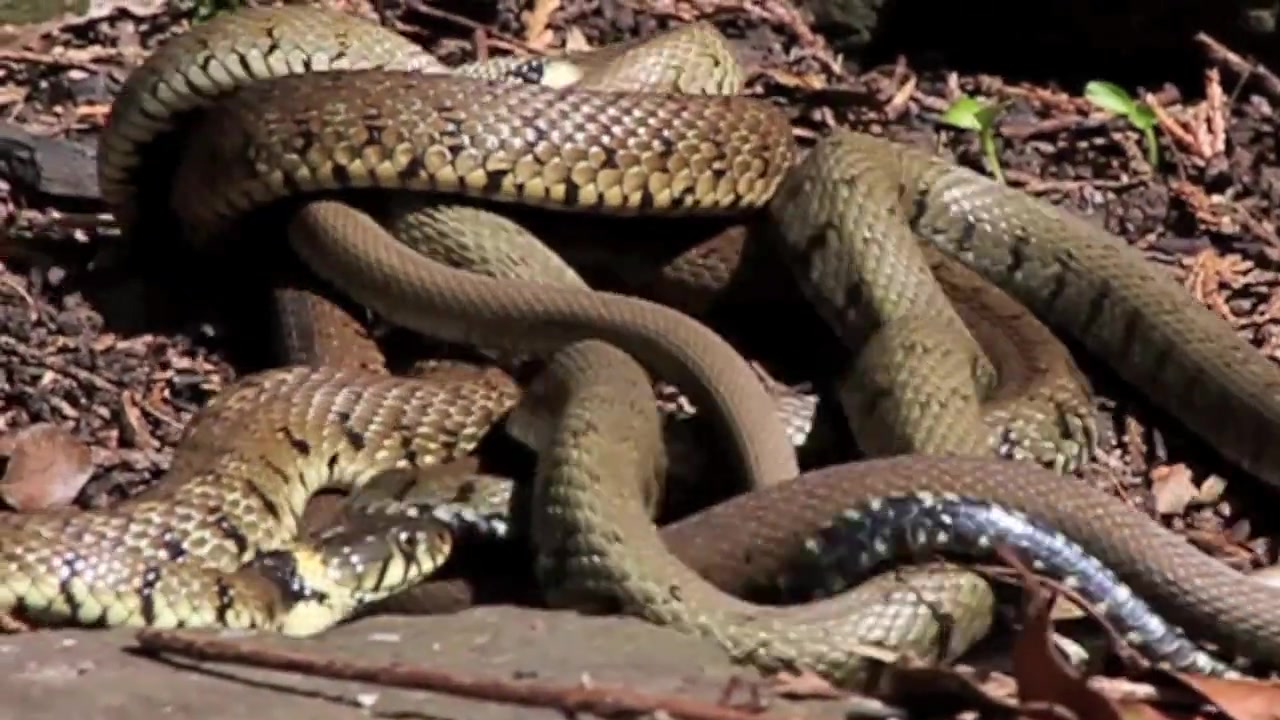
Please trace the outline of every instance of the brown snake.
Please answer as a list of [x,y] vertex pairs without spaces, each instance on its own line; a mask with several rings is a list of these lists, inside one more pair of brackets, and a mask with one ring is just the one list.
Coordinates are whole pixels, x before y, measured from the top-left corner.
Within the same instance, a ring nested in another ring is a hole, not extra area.
[[[186,223],[209,239],[247,209],[302,191],[386,185],[491,197],[500,191],[533,205],[563,201],[629,212],[723,212],[769,200],[806,291],[850,344],[879,343],[888,349],[879,356],[865,350],[859,355],[875,406],[849,401],[854,421],[888,413],[893,431],[882,446],[988,454],[992,450],[972,358],[980,356],[942,292],[926,281],[929,260],[913,242],[865,246],[889,232],[910,235],[904,223],[996,279],[1008,281],[1018,297],[1073,330],[1145,388],[1162,388],[1172,375],[1153,371],[1149,382],[1129,361],[1140,335],[1157,342],[1169,366],[1216,389],[1161,398],[1197,409],[1208,405],[1256,419],[1253,436],[1238,436],[1184,416],[1238,462],[1271,478],[1267,447],[1255,441],[1279,414],[1241,388],[1274,387],[1275,370],[1169,282],[1145,269],[1141,257],[1102,233],[976,176],[874,139],[840,133],[813,151],[777,194],[772,191],[792,159],[786,123],[746,98],[592,93],[581,95],[535,86],[465,84],[458,79],[368,71],[292,76],[237,91],[201,116],[202,142],[188,145],[175,182],[174,209]],[[397,322],[463,340],[473,340],[471,327],[442,328],[420,320],[413,286],[393,286],[387,273],[359,275],[351,247],[299,247],[314,269]],[[704,408],[721,411],[723,424],[734,430],[732,393],[707,390],[723,378],[714,367],[681,376],[702,359],[686,355],[663,367],[661,351],[627,348],[685,386],[706,389]],[[133,195],[120,189],[134,158],[131,146],[104,144],[104,193],[110,189],[128,224]],[[1034,473],[987,462],[942,478],[938,487],[1003,501],[1005,493],[980,481],[984,473]],[[523,119],[538,133],[467,145],[479,132],[477,107]],[[761,483],[784,479],[786,463],[770,466],[777,438],[759,444],[739,433],[735,446]],[[1113,557],[1171,586],[1170,573],[1158,574],[1160,549],[1133,538]],[[1243,617],[1229,599],[1212,618],[1195,616],[1197,630],[1216,623],[1263,626],[1269,642],[1280,626],[1250,606]],[[1119,258],[1117,267],[1142,279],[1140,283],[1109,274],[1099,286],[1075,264],[1100,256]],[[959,339],[958,351],[942,358],[912,344],[918,328]],[[403,255],[396,245],[367,245],[373,269]],[[634,146],[590,144],[622,127],[634,128]],[[1266,643],[1232,630],[1229,643],[1274,657]],[[939,428],[952,434],[939,446],[912,444]],[[778,623],[779,636],[801,643],[809,631]],[[838,677],[856,673],[857,659],[849,660],[824,669]],[[1140,311],[1157,303],[1177,318],[1152,320]],[[1184,582],[1178,588],[1206,607],[1206,590]],[[1002,245],[995,229],[1004,224],[1024,229]],[[538,535],[572,532],[562,517]],[[946,380],[917,396],[920,376]],[[612,554],[627,548],[615,543],[605,553],[620,565],[636,560]],[[900,473],[935,462],[912,457]],[[546,454],[570,439],[540,440]],[[1199,332],[1189,352],[1173,343]],[[623,369],[620,377],[633,393],[635,372]],[[564,334],[549,341],[550,351],[574,338]],[[1031,270],[1050,272],[1047,284],[1031,279]],[[560,472],[559,465],[544,459],[544,476]],[[157,119],[132,142],[165,126]],[[635,337],[620,334],[609,339],[624,347]],[[1255,603],[1266,592],[1232,595]],[[1084,313],[1062,308],[1068,302],[1084,302]],[[565,463],[566,472],[599,473]],[[538,510],[550,517],[557,505],[549,503]],[[850,312],[870,308],[871,321]],[[608,371],[592,387],[615,379]],[[584,526],[583,537],[604,537]],[[893,168],[905,168],[895,186]],[[1124,310],[1109,311],[1108,297]],[[701,627],[718,632],[719,620]],[[601,367],[625,366],[619,358]]]
[[[190,144],[171,189],[175,210],[186,226],[205,238],[250,209],[294,190],[386,186],[409,190],[430,188],[545,205],[560,203],[606,213],[720,214],[754,206],[767,197],[793,153],[789,125],[771,106],[738,96],[690,97],[619,91],[583,93],[512,84],[477,87],[467,78],[355,71],[282,77],[235,92],[203,114],[195,133],[208,141]],[[400,251],[368,243],[341,242],[323,256],[313,243],[295,247],[313,269],[360,302],[395,322],[440,339],[546,351],[585,329],[604,333],[691,394],[703,411],[718,416],[746,465],[749,487],[793,476],[797,465],[758,382],[734,351],[702,326],[661,308],[596,293],[536,289],[521,281],[547,278],[510,277],[499,285],[456,274],[442,293],[422,279],[431,266]],[[367,63],[386,64],[385,52],[404,65],[403,46],[380,38],[353,44],[346,34],[371,32],[346,16],[296,12],[237,15],[225,28],[200,28],[159,51],[122,93],[118,104],[126,121],[147,97],[168,97],[164,84],[184,76],[186,57],[202,58],[206,44],[215,58],[254,57],[273,47],[256,47],[246,27],[265,17],[274,24],[273,42],[290,42],[332,31],[340,37],[345,68],[360,63],[356,48],[373,56]],[[1021,401],[1024,412],[1009,419],[1007,428],[981,431],[980,450],[1030,456],[1069,470],[1088,454],[1092,434],[1079,377],[1049,376]],[[130,171],[142,161],[137,145],[165,124],[141,124],[123,127],[104,141],[103,193],[132,217],[133,180]],[[646,46],[645,63],[622,64],[623,69],[680,64],[726,53],[714,32],[697,25],[672,33],[668,44]],[[958,439],[951,423],[902,430],[906,439],[876,437],[874,422],[858,438],[875,451],[955,449],[975,438]],[[356,135],[398,144],[408,166],[396,171],[395,158],[375,143],[359,151],[328,131],[315,134],[295,122],[340,127],[362,122],[348,111],[380,116]],[[304,134],[323,167],[297,175],[254,171],[311,162],[301,156],[268,158],[287,147],[294,131]],[[630,128],[632,152],[616,155],[617,169],[592,169],[615,150],[607,145],[573,144],[612,127]],[[493,170],[510,163],[511,196],[501,187],[466,189],[462,176],[482,177],[474,163],[482,158]],[[937,333],[973,353],[987,391],[995,375],[959,324]],[[305,107],[331,93],[313,82],[350,85],[364,96],[339,93],[348,101]],[[260,114],[259,91],[301,114]],[[417,281],[394,280],[387,252],[418,273]],[[459,144],[453,167],[433,167],[443,156],[430,152]],[[675,151],[667,173],[655,173],[653,164],[666,162],[658,149],[669,144]],[[506,146],[484,157],[484,136],[503,137]],[[535,135],[512,133],[536,108]],[[190,94],[166,103],[173,113],[191,106]],[[452,323],[462,305],[484,315]],[[625,69],[608,87],[640,82]],[[735,65],[723,61],[714,69],[733,78]],[[404,135],[380,136],[385,123]],[[717,141],[717,127],[734,129]],[[228,50],[229,38],[248,46]],[[235,75],[230,62],[218,77]],[[667,136],[678,127],[687,139]],[[995,402],[991,420],[1002,420]],[[225,88],[226,80],[201,94]],[[388,98],[414,99],[388,105]]]

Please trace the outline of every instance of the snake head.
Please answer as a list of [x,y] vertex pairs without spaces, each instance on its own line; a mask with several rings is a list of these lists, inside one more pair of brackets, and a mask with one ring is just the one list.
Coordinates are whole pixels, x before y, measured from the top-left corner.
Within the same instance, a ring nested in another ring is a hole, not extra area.
[[380,599],[425,579],[443,564],[452,550],[452,534],[447,525],[415,505],[388,501],[349,507],[341,523],[320,533],[311,542],[323,565],[323,582],[318,577],[314,584],[340,588],[362,602]]
[[258,555],[240,574],[249,573],[273,588],[279,612],[272,622],[285,635],[310,636],[320,632],[348,618],[368,604],[400,592],[430,576],[446,561],[452,549],[453,536],[446,524],[414,505],[387,501],[349,507],[341,521],[293,547]]

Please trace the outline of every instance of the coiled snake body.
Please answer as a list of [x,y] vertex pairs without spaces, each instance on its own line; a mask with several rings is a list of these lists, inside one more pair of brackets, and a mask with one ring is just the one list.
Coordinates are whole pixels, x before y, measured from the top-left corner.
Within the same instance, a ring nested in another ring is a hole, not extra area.
[[[1080,339],[1234,461],[1274,483],[1280,470],[1265,439],[1280,423],[1278,370],[1119,240],[1061,211],[919,152],[844,131],[819,143],[797,166],[785,118],[764,103],[745,98],[588,91],[421,75],[422,55],[349,18],[295,8],[240,13],[177,40],[135,75],[117,103],[101,154],[103,191],[129,229],[149,216],[141,200],[165,185],[164,174],[144,179],[144,152],[180,111],[207,104],[178,157],[170,207],[192,236],[213,241],[239,216],[272,201],[317,191],[380,188],[442,191],[497,200],[625,213],[725,213],[765,205],[801,286],[835,330],[859,351],[844,398],[856,436],[873,450],[988,456],[1002,444],[985,415],[984,395],[995,375],[930,271],[931,258],[914,237],[928,239]],[[831,651],[831,637],[858,643],[868,603],[845,596],[838,636],[781,614],[749,654],[727,628],[737,611],[727,604],[697,620],[624,582],[676,571],[631,530],[614,532],[601,517],[597,458],[625,450],[624,465],[642,474],[662,465],[643,426],[630,441],[624,428],[646,412],[633,402],[644,379],[618,351],[587,343],[558,354],[533,401],[517,413],[514,427],[541,451],[542,496],[533,533],[542,553],[570,569],[563,586],[613,595],[641,614],[719,638],[738,656],[767,666],[792,661],[854,683],[864,664],[854,653]],[[41,607],[76,620],[158,624],[226,622],[248,597],[203,584],[170,588],[168,610],[143,610],[170,565],[214,539],[240,562],[281,545],[303,500],[322,482],[280,477],[285,500],[271,499],[259,484],[205,475],[179,462],[169,494],[107,514],[9,521],[0,566],[1,604]],[[773,485],[794,475],[797,465],[771,409],[760,385],[724,379],[744,376],[738,360],[709,361],[698,349],[716,342],[658,306],[609,305],[603,317],[578,309],[599,297],[542,289],[545,337],[526,327],[493,325],[521,309],[495,310],[483,293],[519,286],[514,279],[458,291],[472,313],[489,314],[486,330],[448,319],[455,309],[422,289],[431,266],[344,204],[317,202],[301,206],[292,225],[294,246],[315,272],[395,322],[449,339],[501,344],[548,353],[582,337],[604,337],[684,387],[721,420],[755,485]],[[1134,518],[1067,528],[1132,583],[1145,586],[1174,621],[1262,659],[1280,659],[1280,621],[1272,593],[1183,548],[1148,520]],[[1027,466],[979,459],[944,467],[939,460],[913,457],[871,466],[887,492],[917,473],[932,492],[953,492],[1040,513],[1056,526],[1073,519],[1030,501],[1018,482],[1046,493],[1046,476]],[[388,390],[385,409],[418,419],[392,425],[378,412],[330,411],[359,391],[336,387],[296,397],[318,409],[296,417],[340,427],[338,447],[380,448],[376,462],[357,461],[356,486],[377,468],[406,463],[382,438],[408,443],[439,430],[417,391]],[[74,572],[62,583],[47,556],[60,554],[59,533],[77,522],[87,535],[138,548],[140,561],[122,570],[116,594],[88,613],[83,600],[98,591]],[[449,452],[464,452],[472,424],[487,425],[509,399],[503,394],[479,411],[451,416]],[[1091,446],[1091,427],[1063,401],[1050,400],[1065,448]],[[175,544],[208,508],[181,511],[180,496],[200,490],[226,504],[222,519]],[[967,622],[985,601],[969,586],[938,584],[939,598]],[[339,458],[344,450],[318,450],[314,427],[284,424],[283,438],[299,454]],[[237,524],[255,516],[237,507],[256,498],[263,535],[248,536]],[[925,642],[918,616],[886,644]],[[314,31],[263,39],[262,26],[275,22]],[[595,408],[616,382],[618,406],[596,415],[576,408]],[[238,78],[304,72],[235,90]],[[637,504],[617,515],[629,529],[643,526]],[[608,578],[574,577],[574,566],[604,568]],[[373,379],[317,374],[361,389]],[[1076,509],[1111,507],[1087,493]],[[320,624],[304,618],[283,626],[311,632]],[[1238,420],[1234,428],[1213,419],[1206,409]],[[383,380],[388,388],[408,388],[421,381]],[[547,418],[532,408],[551,393]],[[411,463],[448,455],[409,453]],[[281,441],[281,424],[260,431]],[[784,487],[803,498],[806,488],[789,482]],[[312,377],[296,368],[279,377]],[[238,397],[254,401],[252,382]],[[168,541],[172,557],[154,559]],[[263,451],[221,447],[233,455]],[[312,39],[330,52],[304,49]],[[860,475],[854,466],[827,471]]]

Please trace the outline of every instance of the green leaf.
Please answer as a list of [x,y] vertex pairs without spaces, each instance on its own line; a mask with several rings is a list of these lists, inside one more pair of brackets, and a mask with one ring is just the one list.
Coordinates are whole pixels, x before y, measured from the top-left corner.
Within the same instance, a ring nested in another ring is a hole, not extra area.
[[1129,116],[1134,112],[1136,103],[1133,99],[1121,86],[1105,81],[1095,80],[1087,83],[1084,89],[1085,98],[1100,108],[1116,114]]
[[985,107],[981,103],[969,96],[962,95],[941,115],[941,121],[956,128],[975,131],[981,130],[985,125],[982,118]]
[[976,119],[984,129],[993,127],[997,118],[1004,109],[1002,105],[995,104],[981,106],[975,114]]
[[1155,127],[1158,122],[1157,116],[1151,106],[1143,102],[1139,102],[1135,106],[1132,112],[1128,116],[1131,123],[1138,128],[1142,130],[1148,130]]

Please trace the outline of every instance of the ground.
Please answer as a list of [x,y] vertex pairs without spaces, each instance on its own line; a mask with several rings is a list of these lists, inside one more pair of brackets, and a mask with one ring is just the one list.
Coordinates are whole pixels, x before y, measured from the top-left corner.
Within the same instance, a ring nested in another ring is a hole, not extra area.
[[[397,27],[454,63],[484,53],[535,52],[644,34],[678,21],[707,17],[740,39],[755,91],[784,98],[801,135],[816,137],[838,124],[933,148],[972,168],[985,168],[976,133],[946,127],[938,118],[960,93],[1007,104],[997,130],[1000,165],[1010,184],[1081,213],[1138,245],[1270,358],[1280,355],[1280,304],[1274,299],[1280,243],[1274,223],[1280,199],[1275,103],[1280,101],[1280,80],[1207,39],[1200,77],[1151,78],[1149,100],[1158,117],[1159,167],[1148,166],[1143,135],[1123,119],[1110,117],[1081,98],[1081,87],[1058,87],[1051,77],[1014,83],[997,77],[914,70],[910,60],[861,69],[847,68],[786,0],[622,4],[548,0],[525,4],[505,0],[465,18],[415,3],[393,14]],[[57,490],[23,491],[19,474],[56,467],[69,495],[87,508],[105,505],[138,491],[162,472],[185,423],[208,398],[260,360],[236,333],[237,296],[165,289],[108,262],[116,228],[98,202],[92,174],[92,144],[120,79],[161,40],[187,26],[192,12],[152,2],[119,2],[37,26],[0,29],[0,106],[11,123],[0,125],[0,259],[0,459],[9,456],[4,499],[15,507],[58,496]],[[510,608],[479,608],[446,618],[362,620],[307,646],[350,659],[405,660],[463,673],[575,684],[589,679],[658,694],[677,693],[713,703],[731,677],[752,677],[701,643],[634,622]],[[241,686],[118,652],[134,638],[130,632],[61,631],[11,635],[0,642],[0,690],[13,717],[124,717],[134,699],[146,693],[169,712],[233,718],[251,707],[267,718],[302,712],[325,718],[353,716],[366,692],[378,694],[370,713],[412,710],[429,717],[496,717],[526,712],[511,706],[313,680],[275,679],[322,695]],[[1114,434],[1084,475],[1241,569],[1265,568],[1275,563],[1273,533],[1255,480],[1227,465],[1098,365],[1080,357],[1101,395],[1100,410]],[[797,710],[812,717],[838,717],[840,708],[810,700]],[[373,8],[353,0],[337,5],[372,16]],[[41,137],[75,139],[74,147],[41,143]],[[25,159],[14,147],[36,147],[36,156]],[[230,670],[265,679],[261,671]]]
[[[136,717],[142,696],[158,717],[198,717],[210,720],[230,720],[251,716],[272,720],[301,717],[336,720],[368,713],[375,717],[472,718],[555,718],[555,711],[378,687],[372,683],[302,680],[275,672],[229,668],[230,672],[253,682],[238,683],[120,653],[124,634],[83,631],[64,631],[15,637],[1,644],[0,665],[6,702],[0,717],[50,719],[70,716],[99,719]],[[567,686],[613,685],[657,697],[686,697],[712,705],[734,678],[750,676],[726,664],[718,648],[675,632],[615,618],[586,618],[570,614],[497,607],[408,623],[396,618],[372,618],[338,629],[322,641],[324,653],[351,661],[426,663],[434,670],[466,678],[498,678]],[[770,698],[770,710],[803,713],[802,718],[840,718],[835,700],[792,702]],[[263,644],[274,647],[313,648],[315,644],[274,640]],[[752,698],[744,692],[734,699],[750,706]]]

